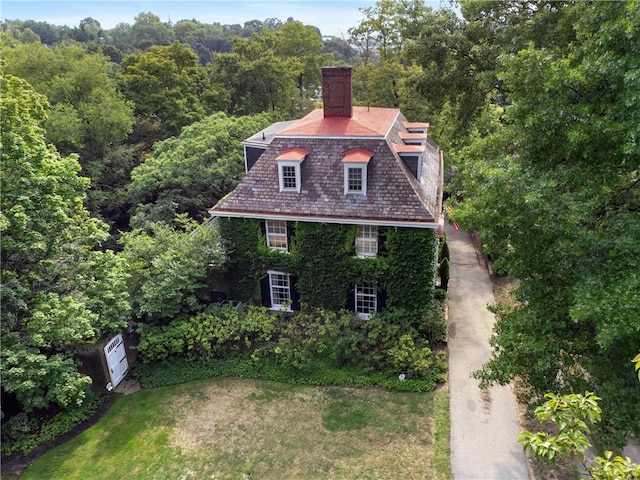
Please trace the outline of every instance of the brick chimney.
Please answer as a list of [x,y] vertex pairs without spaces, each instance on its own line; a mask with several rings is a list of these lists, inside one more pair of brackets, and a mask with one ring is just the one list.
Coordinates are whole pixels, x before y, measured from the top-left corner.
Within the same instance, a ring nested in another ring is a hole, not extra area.
[[323,93],[324,117],[352,117],[352,67],[322,67],[323,85]]

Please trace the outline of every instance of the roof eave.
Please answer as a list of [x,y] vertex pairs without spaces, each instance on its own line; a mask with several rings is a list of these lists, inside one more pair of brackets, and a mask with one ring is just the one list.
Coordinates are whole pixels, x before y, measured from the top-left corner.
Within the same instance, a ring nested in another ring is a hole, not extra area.
[[408,220],[398,220],[379,218],[333,217],[306,215],[298,215],[294,214],[288,215],[273,213],[226,210],[218,210],[214,208],[208,211],[212,218],[218,217],[241,218],[263,220],[277,220],[296,221],[314,223],[324,223],[354,225],[367,225],[393,227],[399,227],[429,229],[438,229],[439,225],[439,218],[432,221]]

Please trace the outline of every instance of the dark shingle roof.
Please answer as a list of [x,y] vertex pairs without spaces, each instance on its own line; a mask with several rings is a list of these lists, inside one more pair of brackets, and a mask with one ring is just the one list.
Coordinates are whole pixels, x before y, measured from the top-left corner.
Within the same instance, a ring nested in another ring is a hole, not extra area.
[[[259,218],[276,218],[344,223],[366,223],[388,225],[414,223],[418,226],[434,226],[440,218],[442,174],[440,150],[428,142],[423,160],[421,181],[417,180],[395,151],[393,145],[403,145],[400,132],[407,132],[403,124],[406,120],[396,109],[394,115],[385,128],[385,134],[373,138],[370,134],[360,139],[353,135],[342,136],[329,133],[312,135],[307,134],[293,135],[300,130],[295,124],[275,136],[265,151],[233,192],[221,200],[209,212],[216,216],[235,216]],[[342,162],[347,152],[357,147],[374,153],[367,166],[367,195],[344,194],[344,168]],[[301,192],[280,192],[277,159],[283,152],[293,148],[303,149],[309,152],[301,166]],[[381,115],[390,120],[389,109],[379,112],[372,108],[368,109],[378,120]],[[366,122],[366,112],[360,110],[360,121]],[[326,123],[333,119],[325,119],[321,122],[330,130]],[[310,124],[301,119],[302,125]],[[335,119],[341,123],[345,119]],[[378,124],[376,131],[382,130]]]

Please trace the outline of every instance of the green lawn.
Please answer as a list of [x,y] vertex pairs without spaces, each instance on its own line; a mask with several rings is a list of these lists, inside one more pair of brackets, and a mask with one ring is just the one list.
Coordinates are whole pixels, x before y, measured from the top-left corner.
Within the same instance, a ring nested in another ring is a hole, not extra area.
[[211,379],[176,386],[145,390],[120,398],[97,424],[76,438],[43,456],[20,479],[128,479],[289,479],[451,479],[449,461],[450,454],[448,392],[444,389],[428,393],[392,393],[379,389],[361,389],[295,386],[272,382],[241,379]]

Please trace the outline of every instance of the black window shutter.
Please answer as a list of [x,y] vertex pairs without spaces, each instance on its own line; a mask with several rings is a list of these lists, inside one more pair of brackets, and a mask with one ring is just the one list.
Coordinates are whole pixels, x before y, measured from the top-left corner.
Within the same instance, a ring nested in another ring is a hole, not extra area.
[[377,299],[377,307],[376,311],[378,312],[382,312],[386,307],[387,298],[387,294],[385,290],[378,289],[376,293]]
[[286,222],[287,241],[288,251],[291,251],[292,239],[294,238],[295,232],[295,222]]
[[292,304],[291,306],[292,310],[300,310],[300,296],[297,287],[297,283],[298,277],[292,275],[289,277],[290,283],[290,292]]
[[387,247],[386,243],[387,237],[387,228],[379,227],[378,230],[378,256],[386,256],[387,252]]
[[350,289],[349,290],[347,295],[346,304],[346,308],[351,311],[355,311],[356,310],[355,299],[355,287]]
[[269,277],[267,274],[265,277],[261,278],[260,282],[262,306],[268,307],[272,307],[271,301],[270,286]]

